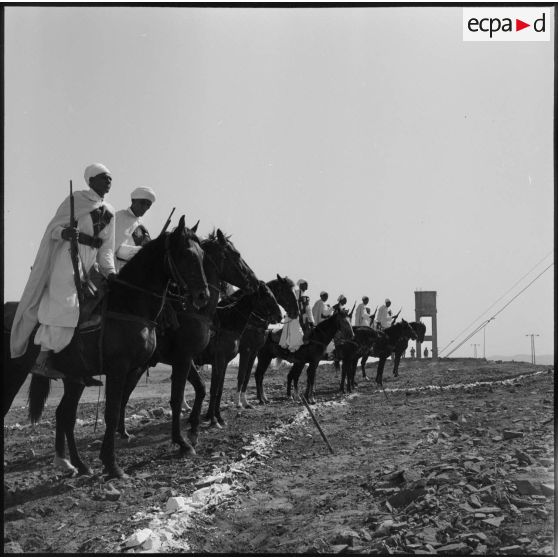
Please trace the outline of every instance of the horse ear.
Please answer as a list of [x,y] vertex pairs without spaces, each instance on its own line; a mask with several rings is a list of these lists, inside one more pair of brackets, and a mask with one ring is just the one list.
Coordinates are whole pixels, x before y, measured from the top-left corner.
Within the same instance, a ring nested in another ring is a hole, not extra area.
[[282,278],[281,277],[278,273],[277,275],[277,279],[282,282],[285,280]]
[[185,215],[182,215],[179,221],[178,228],[177,226],[177,231],[182,231],[186,228],[185,225]]
[[198,226],[200,221],[198,219],[198,221],[191,229],[192,232],[195,233],[197,232]]
[[224,235],[220,229],[217,229],[217,238],[220,244],[224,244],[226,243],[226,239]]

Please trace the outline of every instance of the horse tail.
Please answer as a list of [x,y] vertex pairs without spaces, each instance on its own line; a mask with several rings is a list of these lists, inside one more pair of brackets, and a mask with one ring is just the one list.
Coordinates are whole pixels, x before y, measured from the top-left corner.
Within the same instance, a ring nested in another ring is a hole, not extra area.
[[51,379],[45,377],[34,375],[32,375],[28,394],[29,414],[28,412],[29,418],[32,424],[36,424],[38,422],[42,415],[46,401],[50,392]]

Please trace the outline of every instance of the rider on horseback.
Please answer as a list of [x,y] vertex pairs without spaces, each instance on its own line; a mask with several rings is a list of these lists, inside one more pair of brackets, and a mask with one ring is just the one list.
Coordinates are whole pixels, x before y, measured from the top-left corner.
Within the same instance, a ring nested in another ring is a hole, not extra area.
[[150,208],[155,201],[155,193],[150,187],[140,187],[131,192],[131,206],[126,209],[120,210],[116,212],[115,237],[115,243],[116,267],[118,271],[146,244],[151,240],[149,233],[142,223],[141,218]]
[[375,330],[381,331],[391,326],[393,320],[391,310],[389,310],[391,303],[390,299],[386,298],[385,300],[385,304],[380,306],[377,311],[377,314],[375,320]]
[[31,373],[57,379],[66,377],[48,364],[51,351],[58,353],[70,343],[79,319],[80,309],[76,284],[74,278],[74,265],[67,242],[77,240],[78,264],[81,280],[86,280],[88,272],[97,261],[104,276],[109,277],[115,275],[114,254],[114,208],[104,201],[104,196],[110,191],[112,179],[110,171],[101,163],[94,163],[85,169],[84,177],[89,189],[74,192],[75,228],[70,225],[71,207],[71,197],[65,198],[47,227],[15,315],[11,332],[11,357],[16,358],[24,354],[34,328],[40,323],[33,342],[42,348]]

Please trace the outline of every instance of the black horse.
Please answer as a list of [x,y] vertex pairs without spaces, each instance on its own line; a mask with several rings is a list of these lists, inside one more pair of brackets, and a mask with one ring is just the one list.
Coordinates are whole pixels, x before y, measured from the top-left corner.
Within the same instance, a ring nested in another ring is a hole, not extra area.
[[[396,377],[398,376],[398,370],[400,361],[402,356],[407,349],[409,340],[411,339],[410,337],[402,336],[398,341],[394,349],[394,359],[393,376]],[[426,325],[420,321],[418,322],[410,322],[409,324],[416,334],[416,340],[420,343],[424,342],[424,338],[426,331]]]
[[[363,377],[366,377],[365,365],[368,357],[372,356],[379,359],[375,381],[378,385],[382,385],[383,372],[386,360],[394,352],[396,348],[404,339],[406,344],[409,339],[417,340],[417,334],[408,322],[401,320],[401,321],[379,332],[370,328],[374,333],[372,334],[372,340],[368,350],[364,350],[361,359],[361,368],[363,372]],[[356,360],[351,370],[351,385],[354,385],[354,377],[356,370]]]
[[324,357],[327,346],[332,340],[335,334],[339,331],[345,338],[352,339],[354,335],[350,322],[350,316],[343,310],[336,309],[333,314],[315,327],[311,332],[307,342],[294,352],[290,351],[279,346],[279,338],[277,334],[268,334],[266,341],[258,353],[258,362],[255,373],[257,396],[261,404],[268,402],[263,389],[263,379],[266,371],[272,359],[278,357],[294,364],[288,373],[287,384],[287,396],[291,397],[291,384],[294,384],[294,390],[298,395],[298,380],[305,364],[308,364],[307,375],[307,384],[305,396],[309,403],[315,403],[314,392],[315,374],[320,361]]
[[257,292],[253,294],[242,294],[240,290],[219,303],[215,318],[217,326],[216,332],[203,352],[194,360],[198,365],[208,364],[212,365],[210,397],[206,420],[210,421],[212,426],[222,427],[226,424],[220,413],[220,404],[222,396],[226,371],[228,364],[238,353],[241,338],[252,318],[257,318],[260,322],[271,323],[276,323],[280,321],[282,316],[280,308],[272,292],[265,282],[261,282]]
[[[237,408],[254,408],[246,399],[246,393],[254,362],[258,352],[265,343],[266,335],[266,330],[269,324],[268,320],[263,320],[256,316],[252,316],[245,328],[240,339],[239,348],[239,361],[237,377]],[[278,274],[276,279],[267,282],[267,286],[271,289],[279,305],[283,307],[290,318],[296,318],[298,314],[298,306],[296,297],[293,291],[294,285],[293,281],[287,277],[282,277]]]
[[[231,242],[219,229],[200,242],[204,252],[204,269],[210,289],[210,301],[201,311],[186,310],[178,302],[169,302],[165,314],[167,318],[158,328],[158,345],[148,365],[154,367],[159,361],[172,366],[171,385],[172,441],[178,445],[182,454],[195,455],[195,448],[198,438],[202,403],[206,393],[204,382],[193,362],[195,357],[203,352],[209,343],[214,326],[213,321],[219,298],[219,285],[224,281],[252,293],[259,285],[258,279]],[[125,387],[118,428],[120,435],[125,438],[129,437],[125,424],[125,408],[131,394],[145,370],[146,366],[129,372]],[[181,411],[185,385],[187,379],[195,389],[195,401],[188,420],[190,427],[187,440],[182,436],[180,424]]]
[[[114,436],[119,416],[125,379],[130,371],[145,366],[156,347],[155,323],[164,301],[169,295],[168,290],[171,281],[178,284],[190,294],[180,299],[184,303],[197,309],[208,303],[209,292],[203,268],[203,251],[195,232],[197,226],[190,230],[186,228],[183,216],[173,233],[165,233],[147,244],[121,271],[117,279],[111,282],[103,306],[102,325],[87,330],[77,331],[68,347],[53,357],[53,366],[64,373],[64,395],[56,411],[56,461],[65,463],[65,436],[68,443],[71,465],[81,473],[90,474],[91,470],[80,458],[75,444],[74,430],[77,407],[85,385],[71,380],[78,377],[106,374],[105,434],[100,455],[108,477],[121,477],[125,475],[116,462],[114,450]],[[50,388],[50,379],[33,375],[29,393],[29,412],[32,423],[40,419]],[[17,369],[18,363],[9,360],[4,381]],[[37,352],[31,343],[30,351]]]

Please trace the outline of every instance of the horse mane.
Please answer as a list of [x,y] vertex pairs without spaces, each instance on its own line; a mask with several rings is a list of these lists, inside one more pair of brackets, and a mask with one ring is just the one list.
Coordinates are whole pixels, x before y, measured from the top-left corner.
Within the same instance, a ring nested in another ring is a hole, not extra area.
[[287,283],[289,287],[294,288],[295,286],[295,285],[294,281],[287,276],[284,276],[282,279]]
[[[205,240],[210,242],[212,241],[216,241],[218,240],[217,233],[217,228],[214,228],[208,235]],[[226,240],[230,239],[232,235],[228,235],[222,231],[221,231]]]

